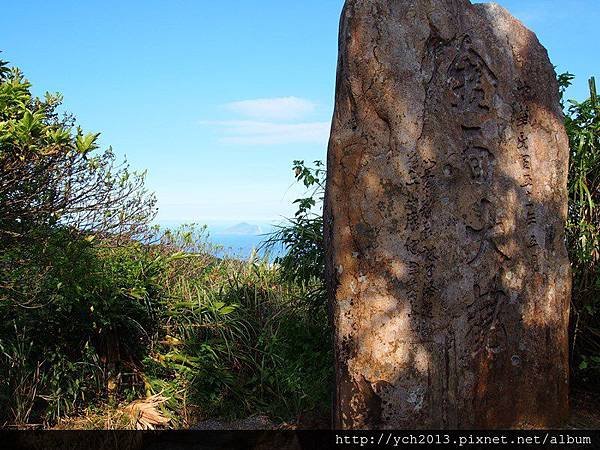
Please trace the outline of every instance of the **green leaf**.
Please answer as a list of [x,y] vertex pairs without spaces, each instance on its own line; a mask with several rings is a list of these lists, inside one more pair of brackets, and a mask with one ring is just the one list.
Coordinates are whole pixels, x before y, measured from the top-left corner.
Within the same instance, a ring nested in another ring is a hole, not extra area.
[[76,139],[76,148],[78,152],[82,154],[86,154],[93,150],[98,149],[97,140],[101,133],[89,133],[84,136],[84,135],[79,134]]

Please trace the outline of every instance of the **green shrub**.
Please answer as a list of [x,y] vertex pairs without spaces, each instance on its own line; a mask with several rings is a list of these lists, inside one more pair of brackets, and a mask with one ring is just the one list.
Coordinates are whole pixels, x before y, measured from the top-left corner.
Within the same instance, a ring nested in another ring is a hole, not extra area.
[[[583,102],[569,101],[566,110],[565,122],[571,148],[569,172],[569,204],[567,230],[567,244],[573,269],[573,297],[571,319],[571,349],[575,381],[594,384],[599,388],[600,372],[600,265],[600,210],[598,206],[600,199],[600,103],[596,93],[595,81],[593,77],[589,82],[591,96]],[[567,73],[560,76],[559,80],[563,89],[570,85],[573,76]]]
[[[178,405],[195,406],[200,417],[243,417],[261,412],[283,420],[290,420],[307,411],[320,414],[328,409],[332,365],[330,360],[329,331],[324,311],[316,314],[306,301],[307,289],[304,285],[283,280],[280,268],[265,259],[254,259],[245,262],[231,259],[206,258],[205,253],[191,254],[180,257],[168,276],[177,282],[168,282],[168,309],[164,312],[160,342],[147,362],[147,373],[155,374],[147,380],[153,394],[167,389],[176,393]],[[163,380],[173,380],[168,388]]]
[[280,246],[285,250],[284,255],[276,258],[275,262],[280,268],[283,280],[304,285],[308,290],[305,300],[314,307],[324,309],[326,305],[324,262],[323,222],[322,209],[325,187],[325,169],[322,161],[314,161],[312,167],[307,165],[301,160],[297,160],[292,164],[296,180],[304,185],[306,189],[306,196],[293,201],[298,207],[294,217],[289,219],[274,232],[264,244],[265,249],[273,250]]
[[147,395],[160,394],[168,400],[160,406],[175,427],[189,424],[194,416],[220,415],[238,417],[263,412],[286,421],[309,411],[321,415],[328,407],[332,371],[329,329],[324,307],[320,215],[311,212],[322,189],[319,164],[315,172],[296,162],[297,178],[314,191],[310,197],[298,200],[299,209],[289,230],[282,227],[280,236],[288,252],[275,263],[255,257],[248,261],[215,257],[216,250],[207,243],[206,228],[189,227],[163,232],[147,228],[154,214],[155,198],[144,189],[144,175],[131,172],[126,164],[116,164],[113,151],[98,152],[98,134],[84,134],[72,116],[59,116],[60,96],[47,94],[43,100],[32,96],[29,83],[20,72],[0,61],[0,423],[13,425],[54,424],[60,419],[117,405]]
[[[32,414],[31,419],[52,422],[59,417],[72,413],[92,400],[106,398],[112,389],[109,383],[126,367],[133,368],[144,355],[156,328],[156,310],[160,305],[160,288],[158,282],[162,261],[138,243],[132,243],[126,247],[108,248],[72,237],[61,236],[45,244],[48,261],[43,261],[46,272],[43,278],[37,278],[35,307],[16,308],[7,302],[0,309],[0,378],[6,382],[0,388],[2,392],[4,420],[22,423]],[[15,384],[23,388],[28,385],[23,399],[15,388]],[[27,380],[25,384],[16,380]]]
[[30,84],[19,71],[0,60],[0,423],[18,424],[48,422],[75,411],[92,400],[106,395],[120,364],[138,359],[152,331],[154,305],[160,289],[155,280],[158,262],[150,259],[150,250],[131,240],[146,231],[155,211],[155,198],[144,189],[144,175],[130,171],[126,163],[117,163],[112,150],[98,151],[98,134],[82,132],[71,115],[59,115],[60,94],[46,94],[43,100],[32,95]]

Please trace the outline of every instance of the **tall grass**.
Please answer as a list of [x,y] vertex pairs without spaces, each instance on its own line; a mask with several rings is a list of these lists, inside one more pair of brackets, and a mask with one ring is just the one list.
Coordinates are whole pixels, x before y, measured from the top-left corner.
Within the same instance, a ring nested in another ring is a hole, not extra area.
[[[82,263],[81,269],[70,285],[45,292],[50,297],[47,305],[34,311],[8,310],[3,312],[12,319],[10,329],[5,326],[0,337],[0,409],[4,425],[54,425],[66,417],[95,416],[86,426],[130,426],[132,421],[109,420],[106,415],[120,416],[130,402],[149,397],[162,399],[154,405],[173,427],[185,427],[207,417],[239,418],[263,412],[274,420],[289,421],[304,415],[325,415],[328,407],[331,378],[329,335],[325,311],[316,311],[308,299],[314,287],[286,279],[279,265],[254,255],[247,261],[215,257],[215,248],[209,244],[205,227],[186,226],[174,231],[162,232],[144,244],[137,242],[115,246],[101,240],[84,243],[85,258],[78,260],[60,257],[64,265]],[[52,340],[35,331],[44,327],[52,330]]]
[[[590,97],[582,102],[571,100],[565,105],[566,113],[565,123],[570,142],[569,193],[569,204],[567,230],[567,244],[573,269],[573,292],[571,338],[572,360],[576,381],[600,387],[600,193],[600,101],[597,95],[595,79],[591,78],[589,82]],[[563,90],[570,85],[573,76],[567,73],[558,77]]]
[[210,252],[202,252],[196,255],[187,254],[169,274],[165,283],[167,291],[167,304],[161,327],[164,334],[147,364],[160,374],[149,382],[157,385],[150,391],[155,392],[164,388],[165,369],[173,377],[180,374],[179,391],[188,397],[176,396],[181,404],[202,405],[199,413],[204,416],[242,417],[262,412],[281,420],[290,420],[309,410],[319,414],[327,408],[330,389],[329,333],[326,314],[316,314],[307,299],[307,288],[301,284],[285,280],[280,267],[269,262],[267,258],[252,258],[244,262],[233,259],[206,259],[203,255]]

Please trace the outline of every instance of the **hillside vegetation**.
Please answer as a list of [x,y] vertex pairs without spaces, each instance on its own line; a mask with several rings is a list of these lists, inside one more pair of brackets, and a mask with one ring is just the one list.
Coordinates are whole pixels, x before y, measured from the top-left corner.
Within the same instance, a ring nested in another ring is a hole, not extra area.
[[[295,177],[307,188],[306,197],[296,200],[297,214],[265,240],[265,249],[282,244],[287,251],[275,260],[254,256],[245,262],[234,258],[217,258],[205,228],[191,225],[175,230],[161,230],[150,226],[156,212],[155,197],[144,188],[144,174],[131,171],[126,162],[119,162],[111,150],[98,149],[98,134],[85,134],[70,115],[60,114],[61,97],[47,94],[42,100],[31,95],[31,86],[18,70],[0,61],[0,424],[14,427],[109,428],[189,427],[206,418],[240,418],[263,413],[276,422],[299,422],[327,416],[333,387],[333,364],[323,276],[322,219],[320,213],[324,182],[323,163],[294,162]],[[600,222],[596,202],[600,200],[599,107],[592,83],[590,100],[568,103],[566,123],[572,147],[568,243],[575,274],[572,329],[572,357],[575,381],[581,386],[591,387],[600,374],[600,290],[598,226]],[[567,74],[559,78],[565,88],[573,77]]]

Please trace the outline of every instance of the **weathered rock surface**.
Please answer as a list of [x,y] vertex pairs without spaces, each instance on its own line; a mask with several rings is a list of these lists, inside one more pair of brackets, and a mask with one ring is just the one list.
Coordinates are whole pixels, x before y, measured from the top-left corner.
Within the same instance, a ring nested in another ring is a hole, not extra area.
[[335,333],[336,361],[335,427],[342,428],[521,428],[558,426],[568,415],[568,360],[567,327],[570,296],[570,271],[563,236],[567,202],[568,141],[564,130],[554,70],[536,36],[502,8],[493,4],[471,5],[468,0],[347,0],[342,16],[336,100],[329,150],[325,221],[328,282]]

